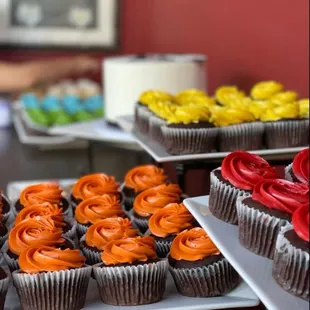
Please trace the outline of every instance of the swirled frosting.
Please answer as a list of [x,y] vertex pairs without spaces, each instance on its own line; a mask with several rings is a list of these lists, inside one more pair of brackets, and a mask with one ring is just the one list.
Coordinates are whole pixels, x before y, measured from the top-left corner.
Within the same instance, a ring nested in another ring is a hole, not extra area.
[[309,202],[309,189],[308,185],[300,183],[295,183],[281,179],[267,179],[259,182],[255,185],[253,190],[252,199],[253,199],[261,203],[265,206],[269,208],[279,210],[289,214],[293,214],[296,209],[305,204]]
[[198,227],[199,228],[194,228],[190,230],[186,230],[178,234],[172,243],[170,250],[170,255],[173,259],[178,260],[196,261],[203,259],[208,256],[219,255],[220,251],[216,247],[210,238],[207,234],[203,229]]
[[18,255],[24,250],[28,247],[34,245],[39,245],[54,246],[62,244],[65,240],[61,237],[62,233],[62,229],[56,226],[53,220],[49,218],[42,218],[38,219],[30,219],[26,221],[23,221],[13,227],[9,234],[8,241],[8,246],[10,251],[15,254]]
[[103,250],[105,245],[110,241],[124,238],[133,237],[137,236],[137,230],[133,228],[131,223],[129,219],[125,218],[106,218],[108,219],[101,220],[94,224],[90,226],[87,230],[85,237],[86,244],[91,247],[95,247],[99,250]]
[[279,103],[278,101],[270,100],[269,99],[268,104],[265,104],[265,108],[263,112],[262,112],[260,116],[260,120],[264,122],[269,121],[275,121],[283,119],[296,118],[300,117],[299,116],[299,109],[298,102]]
[[176,95],[176,99],[179,105],[202,105],[206,106],[215,104],[215,100],[207,96],[207,94],[203,91],[196,89],[189,89],[181,92]]
[[255,185],[258,182],[263,179],[273,179],[277,177],[276,170],[268,164],[269,163],[259,156],[242,151],[237,151],[229,154],[225,157],[222,163],[221,168],[221,172],[224,179],[228,181],[237,188],[245,190],[252,190]]
[[310,241],[309,238],[309,202],[305,204],[297,209],[295,211],[292,218],[292,223],[295,231],[298,236],[302,239],[308,242]]
[[134,262],[143,262],[147,261],[151,259],[156,259],[157,257],[155,249],[155,243],[153,238],[149,236],[145,236],[143,237],[128,238],[110,241],[104,248],[101,258],[105,265],[115,265],[127,263],[130,264]]
[[190,212],[186,208],[183,203],[180,204],[176,203],[172,203],[158,211],[150,217],[149,222],[148,222],[151,233],[155,236],[164,238],[170,235],[176,234],[188,228],[191,228],[194,219]]
[[169,101],[173,102],[175,101],[175,97],[171,94],[167,92],[159,90],[151,90],[144,92],[140,95],[139,100],[140,103],[148,106],[149,105],[155,102],[160,101]]
[[176,103],[165,101],[158,101],[153,103],[148,106],[151,111],[156,115],[161,118],[166,120],[174,116],[175,110],[178,105]]
[[50,182],[51,183],[45,182],[47,183],[42,183],[26,187],[21,193],[20,196],[20,203],[25,207],[30,205],[43,203],[46,202],[50,202],[48,203],[59,205],[61,201],[62,197],[62,190],[59,186],[58,184]]
[[96,196],[83,200],[77,207],[75,211],[75,216],[77,221],[81,224],[89,224],[89,223],[93,224],[100,220],[107,218],[120,217],[124,217],[125,214],[118,200],[114,196],[106,195],[101,196]]
[[282,103],[287,103],[292,102],[297,100],[298,96],[298,94],[296,92],[292,91],[283,91],[285,92],[280,92],[270,97],[270,100],[274,101],[278,101],[280,105]]
[[283,90],[283,86],[281,83],[274,81],[263,81],[254,85],[252,89],[251,90],[251,96],[255,99],[261,100],[265,100],[282,91]]
[[309,161],[309,148],[307,148],[298,153],[295,157],[293,161],[292,169],[294,173],[294,174],[299,181],[303,183],[309,184],[309,176],[310,172]]
[[57,227],[62,227],[63,225],[64,217],[62,213],[62,209],[60,209],[57,205],[53,205],[47,202],[40,204],[36,204],[26,207],[19,212],[16,216],[15,221],[15,225],[16,225],[22,221],[39,217],[51,217]]
[[96,174],[91,174],[81,177],[74,185],[72,191],[74,198],[82,200],[90,198],[94,196],[100,196],[106,194],[113,195],[118,197],[119,193],[118,194],[119,183],[116,182],[114,177],[101,173],[94,173]]
[[209,122],[211,114],[209,109],[207,106],[199,105],[183,105],[185,106],[176,107],[174,116],[171,117],[167,119],[168,123],[172,124],[173,123],[181,123],[186,124],[202,122]]
[[221,86],[216,89],[215,94],[216,101],[220,103],[220,104],[224,106],[230,104],[232,100],[243,98],[245,97],[245,94],[241,91],[235,86]]
[[309,98],[305,99],[302,99],[298,101],[299,111],[299,116],[302,118],[309,118]]
[[182,192],[180,188],[177,184],[164,184],[151,188],[142,192],[135,198],[134,205],[134,212],[141,216],[147,217],[153,214],[169,204],[170,203],[176,203],[180,202]]
[[126,187],[133,189],[137,193],[158,185],[163,184],[167,180],[167,176],[164,172],[164,170],[154,165],[144,165],[133,168],[126,173],[125,178],[125,183]]
[[67,249],[63,250],[39,244],[37,245],[28,247],[28,248],[21,252],[18,261],[21,270],[26,273],[31,274],[35,273],[44,272],[66,270],[74,268],[80,268],[84,265],[85,261],[85,257],[81,255],[79,250],[75,250]]

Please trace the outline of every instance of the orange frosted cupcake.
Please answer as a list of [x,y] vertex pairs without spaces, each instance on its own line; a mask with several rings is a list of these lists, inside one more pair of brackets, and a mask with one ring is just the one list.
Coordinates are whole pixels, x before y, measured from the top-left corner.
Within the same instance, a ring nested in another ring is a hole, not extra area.
[[165,291],[168,268],[168,264],[167,259],[158,259],[156,254],[154,238],[148,236],[142,237],[128,238],[111,241],[105,245],[101,258],[103,263],[93,266],[93,273],[97,283],[101,299],[104,303],[119,306],[131,306],[154,303],[161,300]]
[[19,200],[17,200],[15,204],[15,208],[16,214],[24,208],[31,205],[44,203],[46,202],[57,205],[63,210],[63,213],[67,215],[69,212],[69,201],[62,196],[63,191],[57,183],[49,182],[45,182],[37,184],[26,187],[21,193]]
[[120,217],[116,218],[109,218],[101,220],[90,226],[87,230],[85,235],[81,239],[80,245],[82,250],[84,254],[87,259],[87,263],[91,265],[101,262],[101,254],[106,244],[111,241],[130,237],[135,237],[138,231],[132,227],[132,222],[127,218],[123,218]]
[[128,171],[125,176],[125,180],[122,186],[122,191],[125,197],[125,202],[124,200],[125,208],[128,210],[132,208],[135,197],[141,192],[152,187],[160,185],[166,182],[168,177],[164,172],[164,170],[154,165],[144,165],[135,167]]
[[177,234],[184,230],[193,227],[194,219],[190,212],[187,210],[183,203],[172,203],[158,211],[150,217],[148,225],[149,225],[149,231],[152,237],[154,237],[156,245],[156,250],[159,257],[166,257],[170,250],[170,247],[174,238],[175,238]]
[[16,287],[20,303],[26,310],[39,309],[52,310],[57,309],[78,310],[84,307],[88,285],[91,273],[91,266],[85,266],[85,257],[81,255],[79,250],[73,250],[67,249],[63,250],[41,244],[37,244],[26,249],[20,254],[19,260],[20,270],[12,272],[14,286]]
[[86,232],[88,227],[103,219],[109,218],[126,217],[126,215],[122,208],[120,203],[116,196],[105,195],[101,196],[96,196],[83,200],[76,208],[75,212],[75,216],[77,223],[77,233],[81,238]]
[[163,185],[156,186],[146,190],[138,194],[134,202],[134,221],[139,228],[142,232],[146,231],[148,227],[148,221],[151,216],[156,212],[166,206],[170,203],[179,203],[181,200],[181,196],[182,192],[180,188],[177,184],[161,184]]
[[182,231],[173,241],[170,250],[169,260],[170,270],[175,282],[177,288],[180,294],[191,297],[211,297],[226,294],[236,286],[239,282],[239,277],[237,273],[216,247],[210,238],[202,228],[192,228],[194,229]]

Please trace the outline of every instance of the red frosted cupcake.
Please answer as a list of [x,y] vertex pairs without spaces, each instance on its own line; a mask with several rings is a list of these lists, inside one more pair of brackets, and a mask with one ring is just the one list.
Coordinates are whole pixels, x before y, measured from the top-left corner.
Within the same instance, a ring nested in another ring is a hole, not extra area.
[[251,197],[241,198],[237,199],[237,207],[239,228],[239,238],[240,242],[244,247],[257,254],[268,258],[273,259],[276,240],[281,227],[291,223],[294,211],[309,201],[309,188],[307,184],[295,183],[280,179],[263,180],[256,184]]
[[310,172],[309,165],[309,148],[307,148],[298,153],[295,157],[292,164],[288,165],[285,169],[285,178],[290,181],[297,182],[306,183],[304,184],[309,184],[309,176]]
[[273,265],[273,277],[281,287],[292,294],[309,301],[309,257],[309,203],[302,206],[295,211],[293,215],[292,222],[293,225],[288,225],[282,228],[278,236],[277,240]]
[[220,168],[213,170],[210,175],[211,183],[209,202],[209,206],[210,210],[214,216],[226,222],[233,224],[237,224],[238,220],[236,208],[236,201],[238,197],[250,195],[254,187],[260,180],[276,178],[276,170],[268,164],[269,163],[259,156],[242,151],[237,151],[231,153],[225,157]]

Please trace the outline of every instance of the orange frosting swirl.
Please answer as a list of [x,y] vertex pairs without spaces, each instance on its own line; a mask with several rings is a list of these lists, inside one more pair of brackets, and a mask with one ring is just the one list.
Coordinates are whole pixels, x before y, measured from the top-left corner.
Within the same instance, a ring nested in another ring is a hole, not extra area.
[[180,204],[176,203],[172,203],[158,211],[150,217],[148,224],[151,232],[155,236],[164,238],[170,235],[179,233],[185,229],[191,228],[194,218],[184,205],[183,203]]
[[157,186],[163,184],[167,180],[167,176],[164,174],[164,170],[154,165],[142,165],[144,166],[139,166],[132,169],[126,174],[125,179],[125,183],[126,187],[131,188],[137,193],[143,191],[152,187]]
[[137,230],[132,227],[132,224],[128,218],[106,218],[108,219],[101,220],[94,224],[89,227],[86,233],[85,237],[85,241],[88,246],[94,247],[99,250],[103,250],[105,245],[112,240],[116,240],[124,238],[133,237],[137,236]]
[[103,219],[107,218],[124,217],[125,215],[124,211],[123,211],[119,201],[117,200],[115,196],[105,195],[101,196],[96,196],[83,200],[77,207],[75,211],[75,216],[77,221],[81,224],[89,224],[89,223],[93,224]]
[[41,245],[34,245],[36,246],[31,246],[24,250],[20,255],[18,261],[21,270],[29,274],[44,272],[66,270],[73,268],[81,268],[84,264],[86,260],[84,256],[81,255],[79,250],[75,250],[67,249],[63,250],[52,247]]
[[149,236],[145,236],[143,237],[139,237],[114,240],[107,243],[101,256],[102,261],[106,265],[114,265],[126,263],[132,263],[137,261],[144,262],[150,259],[156,259],[157,257],[155,249],[155,242],[153,238]]
[[15,219],[15,225],[19,224],[22,220],[27,220],[39,217],[51,217],[57,227],[62,227],[63,225],[64,217],[62,213],[62,209],[60,209],[57,205],[53,205],[47,202],[40,204],[36,204],[26,207],[20,211],[17,215]]
[[148,189],[142,192],[135,198],[134,205],[134,211],[139,215],[144,217],[148,217],[169,204],[170,203],[180,202],[180,197],[182,193],[180,187],[176,184],[164,184]]
[[30,205],[43,203],[46,202],[50,202],[48,203],[59,205],[61,201],[62,197],[62,190],[57,183],[47,182],[46,183],[42,183],[26,187],[21,193],[20,196],[20,203],[25,207]]
[[14,254],[18,255],[24,250],[28,247],[34,245],[41,245],[54,246],[62,244],[65,240],[61,237],[62,233],[62,229],[56,226],[53,220],[49,218],[41,218],[39,219],[30,219],[26,221],[23,221],[13,227],[9,234],[8,243],[9,250]]
[[194,228],[190,230],[186,230],[180,233],[173,241],[170,250],[170,254],[172,258],[176,260],[180,260],[195,261],[200,260],[208,256],[219,255],[220,251],[216,247],[210,238],[203,229],[198,227],[199,228]]
[[94,196],[100,196],[105,194],[114,195],[118,197],[119,193],[118,194],[119,183],[116,182],[114,177],[101,173],[97,173],[91,174],[81,177],[73,186],[72,193],[75,199],[85,200]]

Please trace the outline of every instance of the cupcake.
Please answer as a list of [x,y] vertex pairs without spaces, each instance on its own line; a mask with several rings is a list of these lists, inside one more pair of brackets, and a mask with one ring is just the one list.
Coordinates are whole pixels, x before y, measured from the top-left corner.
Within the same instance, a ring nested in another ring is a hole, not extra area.
[[148,221],[151,215],[166,206],[170,203],[179,203],[181,200],[181,196],[182,192],[180,188],[177,184],[161,184],[163,185],[156,186],[142,192],[137,196],[134,202],[134,209],[133,220],[138,227],[142,233],[146,231],[148,227]]
[[11,203],[7,197],[3,194],[1,190],[0,191],[0,215],[2,215],[2,220],[5,224],[12,213],[11,204]]
[[193,216],[191,214],[186,208],[183,203],[171,203],[166,206],[155,213],[151,216],[148,223],[149,227],[149,232],[151,236],[155,239],[157,256],[162,257],[166,257],[170,250],[170,247],[172,242],[178,233],[193,226],[194,220]]
[[117,306],[133,306],[154,303],[161,300],[165,291],[168,268],[168,264],[167,259],[158,259],[156,255],[154,239],[149,236],[141,237],[129,238],[111,241],[105,245],[101,258],[103,263],[93,266],[93,274],[97,283],[100,296],[104,303]]
[[275,95],[283,91],[283,87],[284,88],[282,84],[276,81],[261,81],[253,86],[251,90],[251,97],[256,100],[266,100]]
[[87,262],[90,266],[101,262],[101,255],[105,245],[110,241],[130,237],[135,237],[137,234],[137,230],[133,228],[131,223],[129,219],[120,218],[109,218],[101,220],[90,226],[87,230],[85,235],[81,239],[80,244],[82,251],[87,259]]
[[245,94],[241,91],[235,86],[229,86],[224,85],[219,87],[215,90],[215,97],[214,95],[217,104],[221,106],[227,106],[233,100],[245,98]]
[[215,143],[218,134],[218,130],[211,121],[211,115],[209,107],[196,105],[190,105],[186,106],[181,106],[176,108],[174,115],[171,119],[168,119],[168,124],[161,127],[163,138],[165,142],[164,145],[167,151],[171,154],[190,154],[205,153],[213,151],[216,147]]
[[38,309],[51,310],[65,309],[68,310],[78,310],[84,307],[91,270],[91,266],[85,266],[85,258],[81,255],[79,250],[73,250],[67,249],[63,250],[40,244],[26,248],[20,255],[19,260],[20,270],[12,272],[13,282],[23,309],[28,310]]
[[0,267],[0,310],[3,310],[4,308],[5,300],[9,285],[9,277],[8,275],[4,269]]
[[120,184],[116,182],[114,177],[107,175],[103,173],[95,173],[93,174],[85,175],[79,179],[74,185],[72,190],[71,199],[74,207],[81,202],[86,199],[91,198],[95,196],[101,196],[105,194],[112,196],[114,196],[119,199],[121,198],[118,189]]
[[15,206],[15,212],[17,213],[25,207],[35,204],[39,204],[47,202],[51,204],[55,204],[62,208],[64,214],[69,214],[70,208],[68,200],[63,197],[62,194],[63,190],[59,186],[58,184],[50,182],[44,182],[46,183],[41,183],[33,185],[27,187],[21,192],[19,200],[16,201]]
[[122,186],[122,192],[124,195],[124,203],[126,210],[130,210],[132,208],[134,200],[137,194],[143,191],[152,187],[160,185],[166,182],[168,177],[164,172],[164,170],[154,165],[144,165],[142,166],[134,167],[127,172],[125,176],[125,181]]
[[5,225],[3,224],[1,216],[0,217],[0,249],[1,247],[4,243],[6,240],[8,235],[8,231]]
[[226,294],[239,284],[239,277],[237,273],[216,247],[205,231],[201,228],[192,228],[194,229],[182,231],[173,241],[170,249],[169,262],[169,269],[174,279],[175,284],[180,294],[189,297],[212,297]]
[[90,198],[83,200],[76,208],[75,212],[75,216],[77,223],[77,232],[79,237],[82,237],[86,232],[89,226],[103,219],[110,218],[125,217],[126,215],[121,206],[119,201],[117,200],[115,196],[104,195],[102,196],[94,196]]
[[285,177],[288,181],[299,182],[307,184],[309,184],[309,175],[310,171],[309,166],[309,148],[307,148],[298,153],[294,158],[293,163],[289,165],[285,168]]
[[273,259],[274,255],[275,246],[278,234],[281,228],[291,222],[294,211],[309,201],[309,186],[305,184],[295,183],[280,179],[266,179],[258,182],[255,186],[251,197],[239,198],[237,202],[238,221],[239,225],[238,230],[239,240],[241,245],[258,255]]
[[211,184],[209,198],[209,209],[214,216],[223,221],[233,224],[237,224],[238,220],[236,206],[237,197],[250,195],[256,183],[263,179],[276,178],[276,170],[269,165],[264,159],[256,155],[241,151],[237,151],[231,153],[225,157],[220,168],[213,170],[210,175]]
[[284,289],[290,293],[309,301],[309,220],[309,202],[296,210],[293,215],[292,220],[293,226],[289,225],[282,227],[277,239],[273,264],[273,269],[272,274],[277,283]]

